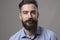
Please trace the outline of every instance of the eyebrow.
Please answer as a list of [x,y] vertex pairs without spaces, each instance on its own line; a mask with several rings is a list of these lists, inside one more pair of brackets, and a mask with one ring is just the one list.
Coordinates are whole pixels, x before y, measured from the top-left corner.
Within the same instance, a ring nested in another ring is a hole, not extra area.
[[22,11],[25,12],[30,12],[28,11]]
[[[31,10],[33,11],[29,11],[32,12],[37,10]],[[22,11],[25,12],[30,12],[26,10],[27,11]]]

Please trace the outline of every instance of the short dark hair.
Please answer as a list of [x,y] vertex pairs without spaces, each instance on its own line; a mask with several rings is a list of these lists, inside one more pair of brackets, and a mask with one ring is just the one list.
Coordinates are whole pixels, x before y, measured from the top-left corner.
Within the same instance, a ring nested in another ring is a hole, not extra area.
[[21,7],[25,4],[34,4],[38,9],[38,6],[36,0],[21,0],[23,1],[19,3],[19,8],[21,11]]

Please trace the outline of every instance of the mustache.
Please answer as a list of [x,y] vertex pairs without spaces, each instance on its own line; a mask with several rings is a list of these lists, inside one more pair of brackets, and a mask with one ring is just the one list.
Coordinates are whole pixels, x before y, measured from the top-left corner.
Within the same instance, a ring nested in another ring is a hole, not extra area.
[[31,18],[25,21],[26,22],[33,22],[36,21]]

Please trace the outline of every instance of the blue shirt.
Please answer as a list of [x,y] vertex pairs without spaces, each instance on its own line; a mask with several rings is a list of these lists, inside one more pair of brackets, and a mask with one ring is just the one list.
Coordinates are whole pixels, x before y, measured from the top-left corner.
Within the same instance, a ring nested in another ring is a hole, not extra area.
[[36,34],[31,36],[31,38],[27,36],[24,32],[24,28],[23,28],[16,33],[12,36],[11,36],[9,40],[57,40],[56,36],[55,36],[54,32],[51,31],[47,29],[45,29],[41,27],[37,27],[37,31]]

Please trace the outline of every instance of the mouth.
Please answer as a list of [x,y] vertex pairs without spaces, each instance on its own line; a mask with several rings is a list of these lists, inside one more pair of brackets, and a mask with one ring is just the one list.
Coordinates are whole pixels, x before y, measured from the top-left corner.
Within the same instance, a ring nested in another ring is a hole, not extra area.
[[27,22],[30,24],[33,24],[33,22],[31,21]]
[[26,21],[27,25],[34,25],[35,21],[32,19],[30,19]]
[[33,26],[34,24],[34,22],[30,21],[28,22],[27,23],[28,26]]
[[26,21],[30,24],[33,24],[35,22],[32,20]]

